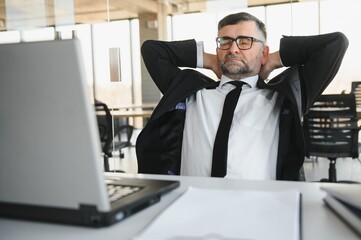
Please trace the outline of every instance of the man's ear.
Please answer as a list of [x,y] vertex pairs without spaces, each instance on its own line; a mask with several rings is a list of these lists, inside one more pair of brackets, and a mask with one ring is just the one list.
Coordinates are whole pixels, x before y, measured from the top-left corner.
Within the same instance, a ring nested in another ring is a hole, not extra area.
[[266,45],[263,47],[262,54],[262,60],[261,62],[263,66],[266,62],[267,62],[269,54],[269,47],[270,46]]
[[220,49],[216,48],[216,52],[217,58],[218,59]]

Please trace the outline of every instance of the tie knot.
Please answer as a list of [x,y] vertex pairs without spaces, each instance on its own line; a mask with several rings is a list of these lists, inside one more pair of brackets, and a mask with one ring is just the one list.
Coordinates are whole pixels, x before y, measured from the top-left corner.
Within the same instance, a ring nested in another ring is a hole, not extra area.
[[246,84],[245,82],[241,81],[230,81],[232,82],[228,82],[231,84],[235,86],[237,87],[235,88],[242,88],[243,85]]

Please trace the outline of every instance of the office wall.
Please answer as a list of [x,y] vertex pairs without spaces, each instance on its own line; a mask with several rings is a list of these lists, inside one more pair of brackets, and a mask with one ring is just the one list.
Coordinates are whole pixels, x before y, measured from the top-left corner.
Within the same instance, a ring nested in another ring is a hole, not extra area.
[[[159,34],[158,33],[158,26],[156,26],[157,18],[157,14],[149,13],[143,13],[145,14],[140,14],[139,19],[139,27],[140,45],[148,39],[158,39]],[[161,96],[159,91],[150,76],[145,66],[143,61],[141,61],[141,73],[142,81],[140,90],[142,91],[141,98],[141,102],[147,103],[158,102]]]
[[[361,1],[357,0],[316,0],[314,1],[301,2],[290,4],[283,4],[258,7],[236,9],[226,12],[220,12],[198,13],[175,16],[172,17],[172,40],[179,40],[189,38],[194,38],[198,41],[204,41],[205,51],[215,53],[215,42],[217,23],[221,18],[227,14],[241,11],[245,11],[255,15],[266,24],[268,32],[268,43],[272,52],[278,50],[280,38],[284,35],[311,35],[336,31],[341,31],[349,38],[350,44],[338,74],[330,85],[325,91],[325,93],[341,93],[342,91],[349,92],[352,81],[361,81],[361,64],[358,59],[361,53],[361,29],[358,25],[361,21]],[[210,76],[214,76],[214,74],[206,70],[203,72]],[[283,70],[281,69],[272,73],[271,77]],[[193,27],[189,28],[190,24]]]
[[[225,12],[210,12],[168,16],[168,40],[177,40],[189,38],[194,38],[198,41],[204,41],[205,50],[209,52],[215,52],[216,25],[219,19],[232,12],[245,11],[252,13],[266,23],[268,31],[268,43],[272,51],[277,50],[279,41],[282,35],[304,35],[324,33],[335,31],[344,32],[351,42],[339,72],[325,93],[339,93],[343,91],[350,92],[351,81],[361,81],[361,64],[358,58],[361,54],[361,28],[357,27],[361,20],[361,0],[311,0],[309,1],[286,4],[237,9]],[[159,96],[155,87],[145,72],[141,70],[140,44],[147,38],[157,38],[156,34],[149,34],[145,32],[146,28],[140,28],[142,21],[136,20],[125,20],[99,24],[86,24],[62,27],[4,32],[0,32],[0,43],[54,39],[56,31],[61,31],[66,38],[71,37],[71,31],[76,30],[82,45],[89,85],[91,90],[95,81],[101,98],[109,97],[114,104],[125,98],[125,102],[138,102],[142,99],[149,102],[157,100]],[[122,84],[110,83],[108,49],[117,46],[120,50]],[[209,71],[201,70],[207,74],[214,76]]]

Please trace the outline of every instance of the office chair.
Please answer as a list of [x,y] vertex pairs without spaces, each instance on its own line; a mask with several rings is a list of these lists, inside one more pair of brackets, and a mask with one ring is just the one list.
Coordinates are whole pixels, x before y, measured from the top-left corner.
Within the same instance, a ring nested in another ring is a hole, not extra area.
[[[122,148],[132,146],[130,141],[133,131],[133,126],[128,125],[124,125],[120,126],[119,124],[113,124],[111,112],[106,104],[96,100],[94,105],[95,105],[96,114],[99,132],[100,139],[104,161],[104,171],[108,172],[110,171],[109,166],[109,158],[113,156],[113,150],[118,150],[120,158],[124,158],[124,154],[122,152]],[[121,141],[121,135],[123,131],[126,131],[127,141]],[[120,141],[114,141],[116,135]],[[118,172],[124,172],[119,170],[115,170]]]
[[[355,81],[351,82],[351,94],[353,94],[355,95],[356,105],[356,111],[358,118],[358,126],[360,126],[361,124],[361,120],[359,116],[359,113],[361,113],[361,81]],[[359,146],[361,145],[359,142]]]
[[304,131],[306,143],[306,156],[324,157],[329,159],[329,173],[328,179],[321,179],[322,182],[337,182],[336,169],[336,159],[342,157],[358,158],[359,154],[358,147],[358,132],[355,97],[354,94],[332,94],[328,95],[321,95],[316,101],[308,113],[304,117]]
[[361,81],[353,81],[351,84],[351,94],[354,94],[355,95],[356,103],[356,108],[361,108]]

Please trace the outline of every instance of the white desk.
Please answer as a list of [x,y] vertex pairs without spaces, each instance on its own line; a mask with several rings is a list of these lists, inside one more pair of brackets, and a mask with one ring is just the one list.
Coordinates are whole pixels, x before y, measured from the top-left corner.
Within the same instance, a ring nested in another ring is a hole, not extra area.
[[154,110],[158,103],[156,102],[152,103],[145,103],[135,104],[131,104],[126,106],[122,106],[114,107],[113,110],[138,110],[136,109],[145,110]]
[[150,118],[151,115],[153,111],[151,110],[110,110],[111,114],[116,118],[132,118],[139,117],[146,118]]
[[[354,240],[359,239],[356,234],[352,231],[324,205],[322,199],[325,194],[319,190],[320,183],[291,182],[275,181],[264,182],[262,181],[244,181],[214,178],[177,177],[167,176],[139,175],[145,178],[166,178],[177,179],[181,181],[181,187],[163,196],[160,202],[108,228],[94,229],[90,228],[32,222],[16,220],[0,219],[0,239],[13,240],[25,239],[29,240],[56,239],[62,240],[97,239],[107,239],[105,240],[117,239],[125,240],[130,239],[137,233],[150,223],[155,216],[163,209],[171,203],[190,186],[206,188],[236,189],[253,190],[275,190],[296,189],[302,192],[302,240]],[[133,175],[117,174],[109,173],[113,176],[131,176]]]

